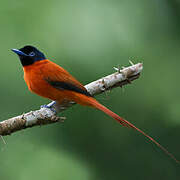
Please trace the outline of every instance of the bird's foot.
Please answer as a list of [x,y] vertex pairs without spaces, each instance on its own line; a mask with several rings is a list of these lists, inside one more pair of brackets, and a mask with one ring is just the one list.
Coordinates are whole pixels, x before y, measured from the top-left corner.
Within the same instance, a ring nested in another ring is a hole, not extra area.
[[39,106],[42,108],[47,108],[56,113],[57,113],[54,107],[54,106],[56,103],[54,100],[53,102],[47,105],[47,104]]

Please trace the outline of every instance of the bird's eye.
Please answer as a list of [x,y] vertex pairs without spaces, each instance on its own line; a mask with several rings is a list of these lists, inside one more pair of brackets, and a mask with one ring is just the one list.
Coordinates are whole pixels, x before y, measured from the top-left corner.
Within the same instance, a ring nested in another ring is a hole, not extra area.
[[35,54],[36,53],[32,52],[28,55],[31,56],[35,56]]

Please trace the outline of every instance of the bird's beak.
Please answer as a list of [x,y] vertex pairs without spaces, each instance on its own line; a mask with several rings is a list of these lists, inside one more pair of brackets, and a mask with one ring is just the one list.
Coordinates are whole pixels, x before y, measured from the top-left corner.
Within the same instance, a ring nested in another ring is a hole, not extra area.
[[21,51],[17,49],[11,49],[13,52],[20,56],[28,56],[28,55]]

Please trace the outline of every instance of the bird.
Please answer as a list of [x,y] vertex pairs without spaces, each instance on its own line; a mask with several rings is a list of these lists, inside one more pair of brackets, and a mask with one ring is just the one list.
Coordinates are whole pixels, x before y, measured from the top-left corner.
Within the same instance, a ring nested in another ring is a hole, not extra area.
[[70,73],[60,66],[46,58],[44,54],[39,50],[35,47],[31,45],[27,45],[22,48],[18,49],[10,49],[17,54],[23,67],[24,75],[24,79],[27,85],[29,90],[34,93],[45,98],[58,102],[60,104],[68,100],[84,106],[92,107],[100,110],[114,119],[123,126],[132,128],[136,130],[142,134],[159,147],[163,151],[174,160],[178,163],[180,163],[175,157],[175,156],[154,139],[143,131],[141,130],[131,123],[118,115],[101,104],[92,96],[80,82],[73,77]]

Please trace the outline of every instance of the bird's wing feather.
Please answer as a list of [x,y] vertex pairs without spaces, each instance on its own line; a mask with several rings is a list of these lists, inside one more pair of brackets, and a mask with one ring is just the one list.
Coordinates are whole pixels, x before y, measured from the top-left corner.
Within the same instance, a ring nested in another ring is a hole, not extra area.
[[[66,90],[73,91],[78,93],[83,94],[87,96],[91,96],[90,93],[88,93],[85,87],[71,75],[65,70],[58,65],[50,61],[48,61],[47,67],[45,72],[43,72],[45,78],[45,79],[50,85],[59,90]],[[46,76],[47,70],[48,68],[48,73]],[[43,69],[41,70],[43,71]]]

